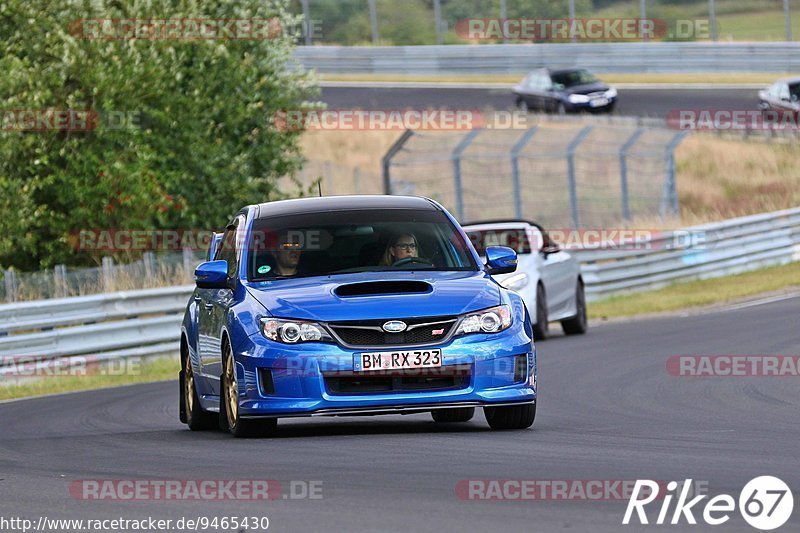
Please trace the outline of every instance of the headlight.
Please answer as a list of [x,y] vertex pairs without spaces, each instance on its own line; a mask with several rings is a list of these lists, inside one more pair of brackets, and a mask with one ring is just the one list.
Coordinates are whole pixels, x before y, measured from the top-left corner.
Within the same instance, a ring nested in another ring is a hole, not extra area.
[[527,274],[523,272],[524,273],[519,273],[509,277],[502,282],[501,285],[510,290],[518,291],[527,286],[529,279]]
[[568,100],[572,103],[586,103],[590,101],[589,97],[585,95],[576,94],[572,94],[568,96]]
[[267,338],[274,341],[290,344],[295,344],[299,342],[329,342],[333,340],[327,332],[318,323],[278,319],[266,318],[261,320],[261,327],[263,335]]
[[454,335],[459,335],[471,333],[494,333],[502,331],[508,328],[512,323],[511,308],[507,305],[502,305],[469,314],[463,316]]
[[611,88],[605,92],[604,95],[607,98],[615,98],[618,94],[616,89],[615,88]]

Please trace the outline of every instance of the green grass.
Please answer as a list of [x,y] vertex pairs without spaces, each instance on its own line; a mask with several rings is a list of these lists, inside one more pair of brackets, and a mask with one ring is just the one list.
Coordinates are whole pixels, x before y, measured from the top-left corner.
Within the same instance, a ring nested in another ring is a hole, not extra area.
[[613,297],[588,304],[589,317],[594,319],[603,318],[615,318],[673,311],[694,307],[725,303],[782,289],[800,287],[800,262],[795,262],[786,265],[771,267],[731,276],[676,284],[658,290]]
[[[730,40],[739,41],[782,41],[785,37],[785,23],[782,9],[748,13],[740,13],[728,15],[721,15],[717,17],[718,35],[720,41]],[[791,18],[793,37],[800,37],[800,13],[795,12]]]
[[87,371],[85,375],[63,376],[51,376],[34,379],[26,379],[18,384],[12,383],[13,377],[6,377],[4,382],[0,382],[0,400],[4,400],[43,395],[85,390],[107,388],[130,384],[161,381],[171,379],[177,380],[180,364],[176,358],[164,357],[143,362],[139,365],[128,365],[129,371],[123,375],[108,375],[108,373]]

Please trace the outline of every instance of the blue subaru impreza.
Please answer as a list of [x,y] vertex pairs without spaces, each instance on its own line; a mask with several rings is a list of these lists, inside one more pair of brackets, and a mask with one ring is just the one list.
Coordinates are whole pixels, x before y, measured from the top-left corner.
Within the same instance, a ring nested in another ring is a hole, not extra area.
[[195,272],[197,286],[187,306],[181,330],[180,417],[193,430],[222,426],[236,436],[266,435],[276,431],[278,417],[381,414],[430,412],[436,422],[465,422],[472,418],[476,407],[482,407],[489,425],[495,429],[520,429],[532,426],[536,411],[536,359],[530,316],[520,296],[500,286],[491,276],[516,269],[516,253],[507,247],[488,247],[485,266],[454,218],[439,204],[427,198],[392,196],[345,196],[281,201],[245,207],[231,221],[208,262],[200,264]]

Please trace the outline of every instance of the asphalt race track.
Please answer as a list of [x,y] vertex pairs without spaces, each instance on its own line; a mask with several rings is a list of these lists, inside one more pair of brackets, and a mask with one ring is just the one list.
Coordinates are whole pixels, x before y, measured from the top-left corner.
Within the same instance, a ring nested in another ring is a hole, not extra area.
[[[330,109],[424,109],[429,107],[438,108],[477,109],[492,108],[497,110],[514,108],[515,102],[511,89],[431,88],[339,87],[323,87],[320,100],[328,104]],[[649,89],[619,89],[619,103],[614,114],[636,116],[664,117],[672,110],[701,109],[724,110],[743,110],[758,109],[757,89],[726,88],[694,89],[657,88]]]
[[[192,433],[178,422],[178,383],[158,383],[0,404],[0,516],[67,518],[171,518],[209,516],[268,516],[273,531],[575,531],[707,531],[710,526],[620,526],[627,501],[464,501],[454,491],[459,480],[479,479],[596,480],[700,480],[708,483],[709,493],[738,495],[747,480],[762,475],[777,475],[796,491],[800,486],[800,462],[798,458],[800,395],[796,377],[685,378],[668,375],[665,364],[669,356],[691,354],[800,354],[799,296],[782,300],[695,315],[596,325],[585,337],[557,337],[538,344],[541,394],[538,417],[532,431],[490,432],[480,412],[471,423],[437,426],[427,414],[389,417],[321,418],[282,421],[280,437],[263,440],[238,440],[220,432]],[[322,480],[322,499],[258,501],[81,501],[70,496],[69,487],[76,479],[268,479],[281,481],[285,491],[290,480]],[[754,531],[735,510],[727,524],[712,529],[719,532]],[[800,510],[781,530],[798,531]],[[647,508],[654,522],[660,503]],[[702,522],[702,501],[695,516]]]

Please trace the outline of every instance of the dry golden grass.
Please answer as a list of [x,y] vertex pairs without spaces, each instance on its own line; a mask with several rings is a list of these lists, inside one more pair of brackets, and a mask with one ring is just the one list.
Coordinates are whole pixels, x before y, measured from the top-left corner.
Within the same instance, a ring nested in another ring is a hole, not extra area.
[[676,152],[679,201],[681,208],[681,221],[685,224],[699,223],[788,208],[800,205],[800,167],[797,160],[800,155],[800,145],[796,143],[784,143],[727,139],[721,139],[710,135],[700,134],[688,137]]

